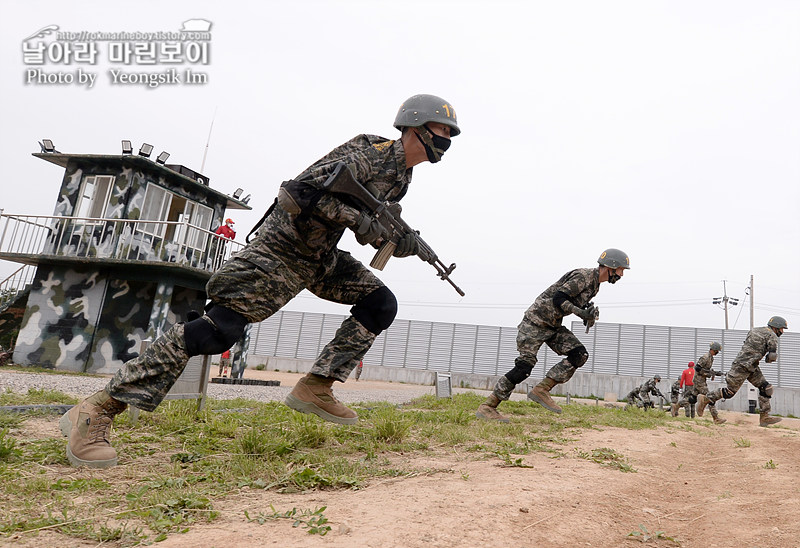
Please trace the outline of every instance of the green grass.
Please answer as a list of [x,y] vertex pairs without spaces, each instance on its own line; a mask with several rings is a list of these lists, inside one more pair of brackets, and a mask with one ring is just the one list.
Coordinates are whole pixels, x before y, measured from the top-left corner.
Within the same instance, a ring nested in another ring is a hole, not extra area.
[[[381,479],[426,474],[455,473],[451,470],[413,468],[414,457],[456,452],[464,458],[495,461],[498,466],[527,468],[530,456],[538,452],[553,458],[576,458],[567,448],[583,430],[607,426],[640,430],[675,424],[666,414],[636,410],[624,411],[591,405],[571,405],[559,416],[527,402],[505,402],[500,410],[511,418],[511,423],[497,423],[476,419],[475,411],[484,398],[468,392],[446,400],[426,396],[402,406],[374,403],[354,405],[361,419],[354,425],[344,426],[327,423],[314,416],[298,414],[279,402],[263,403],[245,400],[208,401],[207,409],[196,415],[194,401],[166,401],[153,413],[142,413],[134,425],[126,412],[115,419],[112,441],[119,454],[119,467],[100,471],[70,468],[65,457],[62,437],[32,438],[24,433],[24,415],[0,414],[0,541],[14,534],[32,535],[44,527],[70,538],[120,545],[149,544],[216,518],[225,498],[245,488],[287,493],[314,490],[356,490]],[[273,510],[273,514],[250,513],[254,519],[301,519],[297,526],[322,535],[326,526],[321,510]],[[8,404],[76,403],[75,399],[55,391],[33,390],[26,395],[2,393],[0,399]],[[578,456],[624,471],[635,471],[622,455],[606,447]],[[465,482],[470,475],[460,472]]]

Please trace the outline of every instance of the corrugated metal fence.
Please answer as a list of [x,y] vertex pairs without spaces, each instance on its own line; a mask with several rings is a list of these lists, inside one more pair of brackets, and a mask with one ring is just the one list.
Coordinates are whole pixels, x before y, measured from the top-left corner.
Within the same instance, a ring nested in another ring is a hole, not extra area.
[[[589,361],[582,367],[581,372],[647,377],[657,373],[668,378],[678,377],[689,361],[695,360],[707,351],[710,341],[720,342],[724,348],[715,359],[714,367],[727,371],[746,337],[747,330],[735,330],[626,324],[598,323],[587,335],[581,322],[575,320],[570,327],[590,352]],[[404,320],[395,320],[392,326],[378,337],[363,361],[370,366],[402,367],[434,371],[499,376],[510,370],[516,357],[517,328]],[[249,354],[313,360],[331,339],[344,319],[343,315],[281,311],[252,328]],[[779,340],[779,360],[772,364],[761,364],[766,377],[775,386],[800,389],[800,333],[787,332]],[[545,371],[561,358],[544,345],[539,354],[538,371]]]

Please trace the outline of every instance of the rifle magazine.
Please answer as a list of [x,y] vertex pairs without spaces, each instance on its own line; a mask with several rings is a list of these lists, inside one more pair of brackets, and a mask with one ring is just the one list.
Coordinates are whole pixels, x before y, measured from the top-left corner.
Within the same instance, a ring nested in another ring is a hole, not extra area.
[[370,263],[370,266],[378,270],[383,270],[385,266],[393,255],[397,245],[393,241],[388,241],[380,247]]

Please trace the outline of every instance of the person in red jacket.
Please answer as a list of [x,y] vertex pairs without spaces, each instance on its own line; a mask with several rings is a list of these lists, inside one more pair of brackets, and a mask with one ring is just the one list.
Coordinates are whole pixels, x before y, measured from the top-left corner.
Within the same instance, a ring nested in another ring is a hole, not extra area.
[[694,389],[694,383],[693,381],[695,372],[694,368],[695,364],[693,361],[690,361],[686,369],[682,372],[680,380],[680,387],[683,388],[683,397],[678,403],[678,407],[685,407],[686,411],[686,416],[695,417],[695,404],[697,401],[697,396]]
[[215,232],[215,233],[231,240],[235,239],[236,233],[233,228],[234,222],[231,218],[227,218],[224,225],[221,225]]

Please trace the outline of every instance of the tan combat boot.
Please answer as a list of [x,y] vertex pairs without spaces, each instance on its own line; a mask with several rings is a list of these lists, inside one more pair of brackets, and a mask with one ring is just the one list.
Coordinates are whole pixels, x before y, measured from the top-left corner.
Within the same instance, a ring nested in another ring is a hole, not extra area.
[[546,377],[528,393],[527,398],[540,404],[550,411],[560,414],[562,410],[554,401],[551,397],[549,391],[558,384],[555,380]]
[[760,417],[759,426],[764,427],[774,424],[781,421],[781,418],[777,417],[769,417],[769,413],[761,412]]
[[678,405],[677,403],[673,403],[672,405],[671,403],[671,416],[676,417],[678,416]]
[[510,422],[508,418],[504,416],[497,411],[497,407],[502,401],[493,393],[488,396],[487,400],[480,405],[476,412],[476,417],[480,419],[494,420],[500,422],[506,423]]
[[728,421],[727,420],[727,419],[719,417],[720,416],[712,416],[714,424],[722,424]]
[[702,417],[704,412],[705,408],[710,402],[709,398],[705,394],[701,394],[697,396],[696,411],[697,416]]
[[109,442],[109,436],[114,416],[125,410],[128,405],[112,398],[103,390],[91,396],[79,404],[74,406],[61,417],[59,424],[62,434],[68,438],[67,449],[67,456],[71,465],[75,467],[85,466],[92,468],[108,468],[117,465],[117,455],[115,450]]
[[299,412],[315,414],[325,420],[339,424],[355,424],[357,420],[357,414],[345,406],[334,397],[331,388],[335,379],[310,373],[301,378],[285,400],[286,405]]

